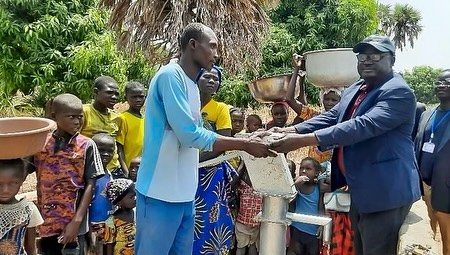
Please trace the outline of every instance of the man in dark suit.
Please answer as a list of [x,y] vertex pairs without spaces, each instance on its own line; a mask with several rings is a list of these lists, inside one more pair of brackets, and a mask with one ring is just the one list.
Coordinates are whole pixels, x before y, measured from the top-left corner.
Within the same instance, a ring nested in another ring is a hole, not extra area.
[[426,192],[424,198],[427,203],[431,220],[436,220],[439,225],[442,238],[443,250],[443,255],[450,255],[450,69],[446,69],[440,74],[435,84],[435,93],[440,102],[439,106],[423,113],[419,123],[418,131],[415,142],[416,157],[423,180],[427,185],[431,186],[431,194]]
[[413,203],[419,199],[421,194],[419,176],[414,156],[414,148],[411,136],[413,130],[416,102],[413,92],[400,75],[394,75],[392,68],[395,61],[395,48],[389,38],[381,36],[369,36],[353,48],[358,60],[358,71],[362,79],[345,90],[339,104],[329,111],[293,127],[272,131],[285,133],[284,137],[272,143],[272,148],[279,152],[287,152],[306,146],[317,145],[323,150],[334,148],[332,163],[331,184],[333,190],[348,184],[352,199],[350,215],[354,234],[354,246],[357,255],[397,255],[398,232]]

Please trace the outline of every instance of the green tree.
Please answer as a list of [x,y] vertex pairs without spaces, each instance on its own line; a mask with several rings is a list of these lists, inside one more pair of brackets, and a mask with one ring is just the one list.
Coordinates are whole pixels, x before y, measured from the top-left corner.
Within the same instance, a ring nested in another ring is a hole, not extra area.
[[151,70],[145,63],[141,54],[132,58],[118,51],[115,46],[116,42],[114,35],[105,31],[108,15],[106,11],[98,9],[96,0],[68,0],[64,1],[52,0],[1,0],[0,5],[0,67],[0,81],[3,92],[10,95],[19,90],[26,94],[33,94],[33,104],[41,106],[50,97],[62,92],[69,92],[77,95],[85,101],[91,97],[92,83],[96,76],[103,75],[110,75],[122,83],[130,79],[148,80]]
[[379,4],[378,9],[378,15],[380,22],[379,31],[393,38],[393,40],[397,48],[401,50],[409,44],[412,47],[414,47],[414,42],[418,37],[422,30],[422,26],[421,24],[422,18],[420,12],[416,10],[411,6],[407,4],[403,5],[401,4],[397,4],[393,7],[390,5]]
[[[271,28],[269,36],[263,47],[263,60],[257,76],[269,76],[274,74],[287,73],[292,71],[291,59],[293,53],[303,53],[307,51],[328,48],[352,47],[365,37],[375,32],[378,25],[377,10],[377,5],[375,0],[323,0],[319,1],[297,0],[282,0],[278,8],[271,12],[270,15],[274,23]],[[317,104],[319,100],[319,89],[308,83],[306,87],[309,102]]]
[[438,101],[435,95],[434,89],[433,85],[439,75],[442,71],[442,69],[430,67],[431,66],[416,66],[411,71],[407,71],[404,73],[404,77],[407,82],[413,89],[415,93],[417,100],[423,103],[429,104],[438,103]]
[[282,0],[278,8],[271,13],[271,17],[275,24],[284,24],[289,33],[293,35],[298,42],[296,48],[297,52],[302,52],[310,50],[317,50],[326,48],[347,47],[351,47],[366,36],[372,33],[376,30],[378,24],[378,20],[376,15],[377,7],[375,0],[322,0],[318,1],[298,0]]

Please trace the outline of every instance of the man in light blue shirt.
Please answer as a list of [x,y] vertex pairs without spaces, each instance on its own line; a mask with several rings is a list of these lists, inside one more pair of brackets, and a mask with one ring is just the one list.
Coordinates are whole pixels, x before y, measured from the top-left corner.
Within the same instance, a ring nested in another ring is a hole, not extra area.
[[170,63],[160,69],[150,83],[145,112],[145,126],[143,154],[136,185],[137,192],[136,233],[135,253],[139,255],[158,254],[156,255],[172,254],[191,255],[194,236],[194,201],[198,179],[198,172],[199,150],[210,151],[243,150],[257,157],[275,156],[261,140],[240,139],[221,136],[205,129],[201,126],[200,100],[199,91],[195,80],[201,68],[211,69],[217,57],[218,39],[210,28],[199,23],[191,23],[185,27],[180,39],[180,45],[182,53],[178,63]]

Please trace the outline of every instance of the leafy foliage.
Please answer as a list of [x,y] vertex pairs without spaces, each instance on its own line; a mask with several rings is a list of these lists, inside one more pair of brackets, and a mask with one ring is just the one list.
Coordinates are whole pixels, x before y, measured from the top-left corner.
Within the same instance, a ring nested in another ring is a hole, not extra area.
[[396,47],[401,50],[409,44],[412,47],[414,47],[414,42],[418,37],[422,30],[422,25],[420,24],[422,19],[420,12],[416,10],[411,6],[406,4],[405,5],[397,4],[393,7],[390,5],[379,4],[378,9],[378,15],[380,22],[379,31],[391,37],[395,43]]
[[431,104],[438,103],[438,99],[436,98],[433,85],[439,75],[442,71],[442,69],[439,69],[428,66],[416,66],[411,71],[407,71],[404,73],[404,77],[408,84],[414,89],[417,100],[423,103],[427,104]]
[[[298,0],[281,0],[279,7],[270,13],[273,23],[271,27],[269,36],[263,46],[263,60],[258,73],[251,73],[244,76],[246,82],[258,77],[270,76],[276,74],[288,73],[292,71],[292,53],[303,53],[307,51],[327,48],[346,47],[351,47],[368,35],[376,31],[378,24],[378,19],[376,15],[377,7],[375,0],[322,0],[318,1]],[[306,87],[308,99],[310,103],[317,104],[319,99],[319,89],[309,84]],[[249,93],[247,89],[245,98],[248,97]]]
[[142,54],[134,59],[118,51],[115,46],[116,40],[113,34],[105,32],[108,15],[106,11],[96,8],[97,0],[68,0],[64,1],[50,0],[1,0],[0,5],[0,55],[0,78],[3,92],[9,95],[19,90],[26,94],[33,94],[33,105],[42,106],[48,98],[63,92],[74,93],[86,102],[91,96],[93,78],[102,75],[110,75],[122,83],[131,79],[148,79],[151,73],[150,68],[146,66]]

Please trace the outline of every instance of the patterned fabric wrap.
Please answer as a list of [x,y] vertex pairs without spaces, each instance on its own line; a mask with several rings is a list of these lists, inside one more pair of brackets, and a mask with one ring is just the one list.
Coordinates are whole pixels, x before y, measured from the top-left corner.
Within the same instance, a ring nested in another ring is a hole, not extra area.
[[114,243],[114,250],[113,255],[134,255],[135,237],[136,227],[134,222],[127,222],[115,216],[111,216],[106,222],[105,235],[105,243]]
[[23,249],[24,245],[26,231],[28,223],[30,222],[32,211],[28,205],[29,203],[24,199],[19,202],[15,204],[11,204],[0,205],[0,229],[1,233],[0,246],[0,254],[10,255],[26,255],[26,251]]
[[354,253],[353,244],[353,234],[352,232],[350,218],[348,213],[330,211],[329,213],[332,219],[333,224],[332,225],[332,237],[329,254],[332,255],[337,255],[348,254],[350,255]]
[[255,216],[262,210],[262,196],[255,194],[253,188],[243,181],[242,180],[238,189],[238,192],[240,196],[240,204],[238,216],[237,221],[245,225],[253,227],[259,226],[259,222],[254,220]]
[[118,178],[120,179],[115,179],[109,182],[106,187],[106,194],[110,202],[115,205],[116,204],[124,197],[130,188],[134,185],[133,181],[129,180],[130,179]]
[[231,181],[237,174],[234,169],[230,166],[228,162],[223,162],[215,166],[209,167],[204,167],[199,169],[199,186],[196,194],[195,205],[195,220],[194,245],[193,254],[228,254],[231,248],[234,230],[234,223],[228,206],[228,202],[231,194]]
[[51,134],[44,149],[34,157],[36,169],[37,183],[38,206],[44,220],[44,222],[38,229],[40,236],[45,237],[59,235],[67,224],[72,220],[76,212],[77,202],[80,190],[84,188],[85,184],[84,180],[85,160],[85,154],[89,139],[85,136],[79,135],[74,136],[69,142],[68,146],[54,153],[55,143],[55,139]]
[[[311,146],[309,147],[308,148],[308,157],[311,157],[315,159],[320,163],[322,163],[326,161],[330,161],[332,156],[332,150],[327,151],[323,152],[319,150],[317,146]],[[310,119],[320,114],[321,113],[312,108],[305,105],[302,107],[302,111],[299,116],[301,119],[306,120]]]

